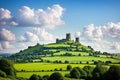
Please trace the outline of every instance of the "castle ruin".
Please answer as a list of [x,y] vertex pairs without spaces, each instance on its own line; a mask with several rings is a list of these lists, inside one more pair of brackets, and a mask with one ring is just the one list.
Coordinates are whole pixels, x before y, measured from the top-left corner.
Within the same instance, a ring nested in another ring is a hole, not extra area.
[[[70,33],[66,33],[66,38],[64,39],[58,39],[57,37],[56,42],[57,43],[69,41],[73,40],[71,38],[71,34]],[[75,40],[75,42],[79,42],[80,38],[79,40],[79,37],[76,37]]]

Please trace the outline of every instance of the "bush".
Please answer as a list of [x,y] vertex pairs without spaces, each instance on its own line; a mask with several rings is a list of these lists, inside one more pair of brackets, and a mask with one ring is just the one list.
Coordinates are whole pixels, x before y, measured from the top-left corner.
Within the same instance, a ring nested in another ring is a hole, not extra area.
[[104,62],[107,64],[111,64],[113,62],[109,61]]
[[43,78],[43,80],[49,80],[49,75],[44,75]]
[[64,64],[65,63],[69,63],[69,61],[65,60]]
[[82,61],[80,61],[80,64],[82,64]]
[[80,74],[77,68],[73,68],[70,73],[70,77],[73,78],[79,79],[80,78]]
[[28,79],[31,80],[39,80],[39,77],[35,74],[34,74]]
[[103,65],[96,65],[96,66],[92,73],[93,77],[94,80],[99,80],[103,79],[103,78],[107,71],[107,68],[102,66]]
[[90,80],[92,77],[92,73],[94,69],[94,67],[88,66],[84,66],[83,70],[86,72],[87,76],[86,75],[86,80]]
[[111,66],[106,74],[105,79],[108,80],[120,80],[120,66],[112,65],[114,66]]
[[0,60],[0,70],[1,70],[7,74],[5,75],[16,76],[16,72],[11,61],[7,59],[4,59],[4,58]]
[[79,67],[76,67],[78,70],[80,74],[80,78],[86,78],[87,75],[85,71]]
[[31,80],[42,80],[41,76],[34,74],[28,79]]
[[0,77],[6,77],[6,73],[1,70],[0,71]]
[[60,67],[60,71],[63,71],[62,67],[61,69]]
[[69,71],[73,68],[72,67],[71,65],[67,65],[67,71]]
[[55,67],[54,71],[58,71],[57,67],[56,69]]
[[51,74],[49,80],[64,80],[64,77],[58,72],[54,72],[56,73]]
[[65,74],[65,77],[70,78],[70,74]]
[[89,64],[88,60],[86,63],[87,64]]

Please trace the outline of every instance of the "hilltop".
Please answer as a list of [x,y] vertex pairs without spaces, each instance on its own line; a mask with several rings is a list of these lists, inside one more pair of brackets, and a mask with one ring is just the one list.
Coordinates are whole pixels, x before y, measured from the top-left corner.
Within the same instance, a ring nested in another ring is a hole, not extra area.
[[65,39],[58,40],[60,39],[56,39],[56,43],[44,44],[38,44],[38,43],[34,46],[30,46],[26,49],[22,50],[19,50],[21,51],[9,57],[12,59],[18,62],[30,62],[36,60],[43,61],[43,58],[46,57],[64,56],[68,57],[73,56],[86,56],[101,57],[99,56],[106,57],[106,54],[108,58],[108,54],[110,56],[107,52],[101,53],[100,51],[96,51],[90,46],[86,46],[80,43],[80,41],[78,37],[75,38],[75,41],[71,39],[71,35],[72,34],[68,33],[67,32],[66,37]]

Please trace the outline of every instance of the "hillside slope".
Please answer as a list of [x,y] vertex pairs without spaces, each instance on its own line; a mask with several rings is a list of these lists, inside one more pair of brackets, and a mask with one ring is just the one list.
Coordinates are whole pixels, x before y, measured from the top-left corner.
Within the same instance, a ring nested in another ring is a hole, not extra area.
[[89,55],[89,53],[94,53],[95,51],[89,46],[85,46],[80,43],[79,43],[72,41],[68,41],[64,42],[56,43],[46,44],[42,44],[44,45],[37,44],[34,46],[30,46],[26,49],[22,50],[19,52],[11,56],[11,58],[24,59],[25,56],[26,59],[29,58],[27,59],[32,58],[39,58],[45,56],[55,56],[64,55],[68,56],[67,55],[69,56],[72,55],[70,56],[75,55]]

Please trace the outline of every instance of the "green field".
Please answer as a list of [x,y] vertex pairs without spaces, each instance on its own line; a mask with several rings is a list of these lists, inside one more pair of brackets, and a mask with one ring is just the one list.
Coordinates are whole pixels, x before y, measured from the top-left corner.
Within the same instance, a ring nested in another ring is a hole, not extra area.
[[84,63],[88,62],[87,61],[91,63],[93,63],[93,60],[96,61],[100,60],[104,62],[106,61],[110,61],[114,63],[119,62],[120,62],[120,60],[119,59],[115,59],[103,57],[99,57],[87,56],[73,56],[69,57],[68,55],[68,57],[64,56],[60,57],[62,56],[58,56],[54,57],[45,57],[41,58],[44,60],[48,60],[52,61],[59,60],[63,62],[66,60],[70,62],[71,63],[79,63],[81,61]]
[[[32,74],[37,74],[41,76],[47,75],[51,75],[54,71],[55,73],[54,69],[57,68],[58,71],[59,69],[62,68],[62,71],[59,71],[63,76],[64,76],[64,75],[69,73],[69,71],[66,71],[66,69],[67,65],[71,65],[73,67],[79,67],[84,68],[82,67],[87,66],[90,64],[60,64],[46,63],[20,63],[18,64],[14,64],[15,69],[18,71],[17,74],[18,78],[19,77],[29,78]],[[25,70],[25,72],[18,72],[22,70]],[[91,66],[95,67],[95,65],[89,65]],[[109,69],[109,66],[105,66],[108,67]],[[42,71],[43,70],[45,71]]]
[[[55,71],[51,72],[17,72],[17,76],[20,77],[29,78],[32,74],[36,74],[41,76],[48,75],[50,76],[51,74],[55,72]],[[57,71],[61,73],[62,73],[63,77],[65,74],[69,74],[69,71]]]
[[[62,69],[62,71],[58,71],[63,75],[64,77],[64,75],[69,73],[69,71],[66,71],[66,69],[67,65],[70,65],[68,64],[59,64],[45,63],[21,63],[17,64],[14,64],[15,69],[18,71],[25,70],[25,72],[17,72],[17,76],[20,77],[28,78],[33,74],[37,74],[41,76],[47,75],[51,75],[54,71],[55,73],[54,69],[57,68],[59,70],[61,67]],[[84,68],[82,67],[89,65],[87,64],[70,64],[72,67],[79,67]],[[96,65],[90,65],[94,67]],[[41,71],[44,70],[44,72]],[[53,71],[50,71],[51,70]]]
[[[11,58],[16,62],[18,62],[14,64],[14,66],[17,71],[17,77],[21,77],[28,78],[33,74],[37,74],[41,76],[47,75],[51,75],[53,73],[57,71],[61,73],[63,76],[70,73],[70,71],[67,71],[67,65],[71,65],[73,69],[73,67],[78,67],[83,68],[85,66],[91,66],[95,67],[94,62],[99,62],[103,63],[105,67],[109,68],[111,66],[109,65],[114,65],[119,62],[120,62],[120,59],[116,58],[113,56],[107,53],[108,54],[104,54],[99,51],[95,51],[89,46],[85,46],[80,43],[77,43],[72,41],[68,41],[66,42],[58,43],[54,43],[42,45],[38,44],[34,46],[30,46],[26,49],[12,56]],[[105,64],[106,61],[110,62],[110,64],[106,65]],[[67,62],[67,63],[65,62],[66,60]],[[65,80],[67,80],[66,77]],[[70,78],[69,80],[71,80]]]
[[[67,65],[70,65],[68,64],[60,64],[46,63],[20,63],[18,64],[14,64],[15,69],[18,71],[24,70],[27,71],[39,71],[43,70],[47,71],[50,70],[54,70],[56,68],[59,70],[61,68],[64,70],[66,70]],[[69,64],[73,67],[78,66],[82,68],[85,66],[90,65],[88,64]],[[96,65],[92,65],[90,66],[94,66]]]

